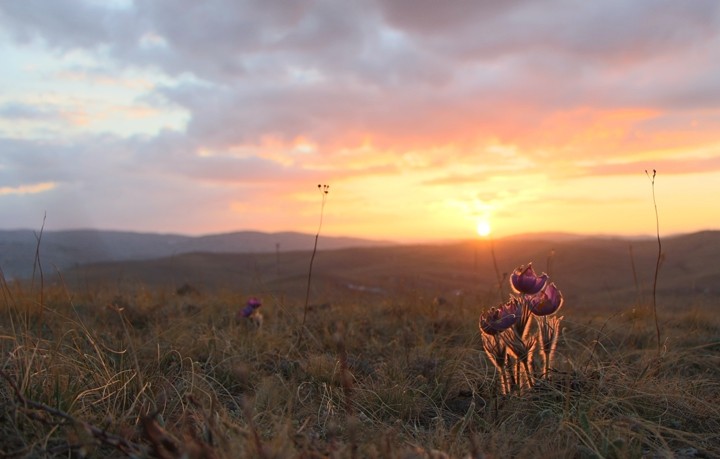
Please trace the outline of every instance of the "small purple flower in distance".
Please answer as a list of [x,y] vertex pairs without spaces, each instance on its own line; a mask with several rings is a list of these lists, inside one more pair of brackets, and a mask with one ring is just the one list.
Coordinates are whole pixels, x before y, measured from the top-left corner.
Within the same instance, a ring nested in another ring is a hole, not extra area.
[[520,303],[516,298],[512,297],[505,303],[496,308],[492,308],[481,314],[479,321],[479,327],[481,331],[489,335],[494,335],[512,326],[517,321],[520,316]]
[[521,266],[515,269],[511,276],[511,286],[516,292],[524,294],[534,294],[539,292],[545,285],[549,276],[544,273],[539,276],[537,275],[532,267],[532,263],[528,263],[527,267]]
[[556,287],[554,283],[550,283],[541,291],[530,298],[530,309],[531,313],[537,316],[546,316],[555,313],[562,305],[564,300],[561,291]]
[[250,297],[247,302],[245,307],[241,310],[239,315],[244,318],[250,317],[261,305],[262,307],[262,302],[258,298],[254,297]]

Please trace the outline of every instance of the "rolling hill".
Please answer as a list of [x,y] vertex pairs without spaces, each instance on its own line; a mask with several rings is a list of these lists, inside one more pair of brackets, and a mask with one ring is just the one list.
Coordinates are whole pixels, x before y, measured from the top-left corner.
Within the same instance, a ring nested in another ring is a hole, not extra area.
[[[313,271],[313,298],[328,302],[338,295],[375,295],[379,300],[405,292],[416,299],[443,296],[451,302],[500,301],[497,276],[493,266],[491,247],[487,240],[450,244],[343,248],[322,250],[316,256]],[[525,239],[512,238],[496,240],[492,246],[500,272],[504,296],[508,293],[506,278],[515,266],[532,262],[538,271],[546,271],[561,289],[567,301],[582,307],[608,307],[633,303],[648,303],[651,297],[657,252],[657,241],[653,239],[591,238],[563,238],[557,241],[550,238],[529,236]],[[64,281],[71,286],[103,284],[120,289],[130,284],[174,289],[187,283],[201,292],[226,288],[242,294],[252,293],[302,298],[306,287],[310,251],[280,251],[276,253],[248,253],[240,254],[197,252],[145,260],[98,263],[69,268],[63,271]],[[720,298],[720,230],[670,237],[662,241],[663,253],[657,288],[659,300],[670,306],[678,302],[685,305],[692,301]]]
[[[106,262],[153,259],[195,252],[220,253],[253,253],[312,249],[315,235],[293,232],[268,233],[248,231],[197,236],[93,230],[77,230],[44,232],[41,236],[31,230],[0,230],[0,267],[6,279],[26,279],[32,276],[39,235],[41,239],[39,250],[41,266],[48,272],[96,262]],[[388,245],[388,242],[346,237],[322,237],[318,244],[318,249],[331,249]]]

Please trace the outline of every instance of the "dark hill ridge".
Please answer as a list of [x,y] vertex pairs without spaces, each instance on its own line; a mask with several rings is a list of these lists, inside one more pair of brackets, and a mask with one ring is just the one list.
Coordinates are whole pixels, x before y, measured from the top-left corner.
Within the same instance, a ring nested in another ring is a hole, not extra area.
[[[223,253],[256,253],[313,249],[314,235],[295,232],[268,233],[247,231],[198,236],[94,230],[70,230],[66,231],[47,231],[42,234],[40,249],[41,263],[45,270],[63,269],[90,263],[154,259],[194,252]],[[22,279],[31,277],[37,245],[37,232],[30,230],[0,230],[0,267],[7,279]],[[318,249],[325,250],[352,247],[365,247],[387,245],[391,243],[357,238],[322,236],[318,242]]]
[[[327,301],[334,295],[363,294],[376,295],[405,293],[426,299],[441,295],[457,302],[477,302],[479,297],[498,302],[497,283],[488,240],[449,244],[403,245],[326,250],[316,256],[313,271],[313,293]],[[501,275],[506,277],[515,266],[532,262],[538,271],[547,271],[562,290],[568,302],[583,307],[607,307],[650,301],[657,253],[657,240],[629,240],[618,238],[573,238],[553,241],[543,237],[539,239],[501,239],[494,242],[494,249]],[[65,280],[80,285],[100,283],[117,285],[128,282],[174,289],[186,282],[202,291],[229,289],[239,292],[265,293],[302,298],[306,285],[310,250],[275,253],[235,254],[193,253],[150,260],[95,264],[65,271]],[[686,305],[697,299],[720,300],[720,231],[709,231],[662,239],[664,256],[658,281],[659,301]],[[505,296],[508,292],[506,280],[503,284]]]

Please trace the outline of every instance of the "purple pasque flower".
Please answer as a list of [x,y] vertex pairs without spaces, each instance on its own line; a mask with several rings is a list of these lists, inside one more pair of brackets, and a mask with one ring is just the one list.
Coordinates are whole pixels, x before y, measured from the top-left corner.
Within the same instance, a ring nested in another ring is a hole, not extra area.
[[546,316],[555,313],[562,305],[564,300],[561,292],[554,283],[550,283],[538,293],[529,298],[530,309],[531,313],[537,316]]
[[519,300],[512,296],[508,301],[497,308],[493,307],[481,314],[479,321],[479,327],[481,331],[489,335],[495,335],[500,332],[509,328],[519,319],[521,311],[521,306]]
[[262,306],[262,302],[258,298],[254,297],[250,297],[247,302],[245,307],[241,310],[239,315],[244,318],[250,317],[258,308]]
[[515,269],[510,278],[512,288],[517,292],[523,294],[535,294],[542,290],[546,283],[548,278],[548,275],[544,273],[538,276],[532,267],[532,263],[528,263],[527,267],[521,266]]

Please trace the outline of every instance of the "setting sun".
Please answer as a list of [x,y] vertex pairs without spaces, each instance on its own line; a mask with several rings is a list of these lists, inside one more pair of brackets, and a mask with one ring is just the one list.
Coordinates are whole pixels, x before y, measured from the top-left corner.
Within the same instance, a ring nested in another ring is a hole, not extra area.
[[482,220],[478,222],[477,227],[477,231],[478,235],[482,237],[488,237],[491,231],[490,223],[486,220]]
[[[322,210],[322,235],[405,243],[500,238],[521,234],[558,232],[583,235],[656,236],[655,196],[660,230],[667,235],[717,229],[720,209],[697,197],[720,192],[720,100],[697,95],[720,91],[720,84],[710,82],[720,55],[720,2],[662,2],[652,14],[627,2],[571,2],[561,13],[526,2],[501,2],[488,14],[484,1],[415,2],[409,15],[400,1],[365,2],[346,16],[349,33],[336,33],[334,2],[298,2],[291,21],[285,9],[260,6],[266,3],[217,0],[199,16],[188,9],[170,17],[135,0],[69,2],[0,2],[0,87],[14,88],[0,95],[0,230],[38,229],[47,214],[46,230],[98,229],[198,236],[242,231],[316,233]],[[666,16],[703,32],[683,34],[668,47]],[[337,51],[369,44],[373,56],[337,61]],[[242,27],[250,20],[263,25],[238,38],[231,34],[218,46],[218,37]],[[546,33],[573,15],[574,33]],[[51,3],[61,17],[83,21],[41,21]],[[596,26],[597,18],[625,17],[611,29]],[[333,186],[324,208],[315,185]],[[213,33],[192,34],[193,28],[214,26]],[[593,69],[589,72],[567,72],[567,68]],[[658,171],[655,184],[645,171]]]

